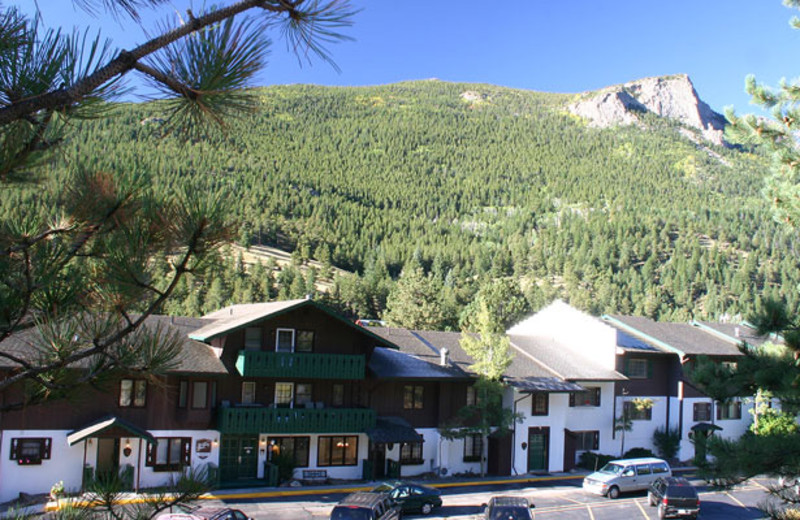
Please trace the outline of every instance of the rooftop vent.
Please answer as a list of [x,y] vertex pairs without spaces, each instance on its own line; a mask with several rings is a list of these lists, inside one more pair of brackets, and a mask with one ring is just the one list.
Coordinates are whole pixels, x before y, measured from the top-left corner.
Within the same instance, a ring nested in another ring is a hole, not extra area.
[[440,351],[440,365],[443,366],[448,366],[449,364],[449,350],[446,348],[442,348]]

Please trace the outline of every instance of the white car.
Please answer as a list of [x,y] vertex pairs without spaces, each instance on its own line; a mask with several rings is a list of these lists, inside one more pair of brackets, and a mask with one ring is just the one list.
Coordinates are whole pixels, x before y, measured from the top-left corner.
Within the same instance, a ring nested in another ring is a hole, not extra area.
[[225,508],[202,507],[186,512],[164,513],[157,516],[155,520],[254,520],[246,515],[241,511],[237,509]]
[[665,460],[654,458],[638,458],[634,459],[623,459],[611,461],[598,471],[591,474],[583,479],[583,489],[589,493],[607,496],[612,499],[618,498],[621,492],[646,490],[658,477],[668,477],[672,475],[671,469]]

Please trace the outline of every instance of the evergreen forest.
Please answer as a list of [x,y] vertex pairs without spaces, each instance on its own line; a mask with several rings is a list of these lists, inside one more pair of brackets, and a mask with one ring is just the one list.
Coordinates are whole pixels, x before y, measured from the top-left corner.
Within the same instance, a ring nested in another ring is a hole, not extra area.
[[[81,121],[55,154],[48,155],[23,182],[6,184],[0,204],[4,217],[24,224],[65,204],[67,179],[89,169],[142,178],[150,189],[162,191],[184,184],[226,206],[240,246],[271,245],[292,253],[293,264],[279,268],[274,262],[246,265],[240,255],[223,250],[211,276],[184,278],[163,313],[196,316],[228,304],[298,297],[311,293],[353,317],[383,319],[394,325],[416,328],[458,329],[470,313],[475,296],[482,290],[514,305],[504,320],[510,322],[557,297],[591,313],[636,314],[669,321],[746,319],[767,297],[784,301],[792,313],[799,311],[798,233],[772,221],[762,189],[769,161],[756,149],[717,146],[688,138],[677,122],[642,113],[642,125],[595,129],[565,109],[574,96],[509,89],[490,85],[419,81],[372,87],[277,86],[259,89],[260,108],[249,116],[232,120],[224,130],[197,129],[189,136],[172,133],[160,102],[120,104],[110,108],[113,117]],[[354,273],[334,275],[334,266]],[[308,268],[311,258],[323,267]]]

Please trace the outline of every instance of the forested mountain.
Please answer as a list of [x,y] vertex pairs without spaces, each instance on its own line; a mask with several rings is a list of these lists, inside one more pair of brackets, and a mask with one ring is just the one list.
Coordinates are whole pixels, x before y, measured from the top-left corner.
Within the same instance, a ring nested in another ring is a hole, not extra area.
[[[474,294],[491,279],[505,279],[509,297],[524,295],[522,313],[558,295],[586,311],[645,315],[664,320],[711,319],[750,313],[764,295],[785,299],[792,310],[798,310],[798,236],[773,223],[760,192],[767,161],[754,150],[724,147],[705,141],[679,120],[640,110],[633,125],[598,127],[568,109],[580,96],[523,91],[487,85],[419,81],[372,87],[339,88],[299,85],[260,89],[261,107],[253,116],[233,122],[225,133],[170,134],[159,102],[117,105],[114,118],[83,122],[56,157],[39,166],[35,180],[2,193],[3,217],[22,220],[36,212],[48,212],[63,199],[66,179],[82,168],[145,176],[154,189],[167,190],[181,183],[220,199],[239,226],[241,244],[270,244],[293,252],[298,264],[308,257],[358,273],[357,277],[339,277],[326,299],[359,317],[382,317],[391,291],[389,318],[407,303],[419,308],[430,303],[437,311],[405,326],[454,328]],[[164,312],[194,315],[227,303],[306,294],[314,289],[314,278],[329,276],[327,269],[307,271],[287,268],[272,280],[272,265],[246,269],[235,257],[226,259],[213,279],[187,280]]]

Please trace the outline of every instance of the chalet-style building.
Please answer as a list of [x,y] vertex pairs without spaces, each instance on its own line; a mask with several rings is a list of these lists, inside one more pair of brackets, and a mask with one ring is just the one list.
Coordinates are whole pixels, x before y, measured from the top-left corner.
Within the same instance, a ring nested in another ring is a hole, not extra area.
[[[507,371],[505,405],[524,416],[509,435],[491,436],[485,446],[480,436],[445,441],[438,430],[474,397],[472,361],[459,346],[460,334],[359,326],[311,299],[230,306],[200,318],[149,317],[145,325],[168,328],[185,338],[180,354],[166,374],[150,378],[128,377],[79,393],[72,399],[0,414],[0,502],[16,498],[20,492],[44,493],[59,479],[67,490],[79,490],[92,476],[105,471],[121,472],[134,490],[162,485],[188,466],[207,469],[224,485],[267,484],[266,464],[277,453],[294,458],[296,479],[377,479],[389,476],[476,474],[484,457],[490,474],[505,475],[570,470],[585,450],[619,455],[621,444],[613,423],[631,398],[647,397],[655,404],[635,418],[633,431],[626,432],[625,447],[653,448],[652,432],[667,425],[682,432],[680,459],[695,455],[688,435],[697,424],[714,424],[726,436],[740,436],[750,422],[747,402],[714,403],[686,382],[682,367],[699,354],[732,363],[740,354],[736,344],[753,333],[749,328],[706,323],[664,324],[641,318],[618,316],[592,317],[558,301],[508,330],[515,359]],[[34,341],[24,334],[1,343],[0,347],[35,356]],[[9,402],[20,389],[15,387],[0,397]],[[14,371],[13,365],[5,363],[0,372]]]

